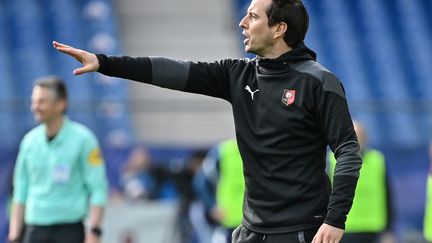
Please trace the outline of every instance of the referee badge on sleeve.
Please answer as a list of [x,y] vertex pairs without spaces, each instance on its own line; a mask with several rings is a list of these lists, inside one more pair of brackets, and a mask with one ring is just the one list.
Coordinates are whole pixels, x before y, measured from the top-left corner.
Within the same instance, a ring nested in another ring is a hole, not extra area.
[[102,164],[103,163],[103,159],[101,155],[101,152],[99,148],[94,148],[90,153],[88,157],[88,161],[90,165],[97,166]]

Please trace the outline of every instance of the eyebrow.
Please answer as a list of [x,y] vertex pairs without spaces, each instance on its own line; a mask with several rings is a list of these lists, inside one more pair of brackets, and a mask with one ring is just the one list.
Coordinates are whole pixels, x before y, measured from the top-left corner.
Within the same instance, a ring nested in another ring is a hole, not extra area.
[[252,10],[248,10],[247,13],[249,15],[258,16],[256,17],[260,16],[255,12]]

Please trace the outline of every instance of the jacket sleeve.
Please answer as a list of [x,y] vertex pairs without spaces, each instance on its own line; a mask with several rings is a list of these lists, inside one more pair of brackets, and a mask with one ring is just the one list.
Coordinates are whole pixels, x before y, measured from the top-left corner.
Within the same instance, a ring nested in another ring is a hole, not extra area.
[[330,73],[326,73],[317,89],[317,110],[319,123],[329,145],[335,156],[337,162],[335,167],[333,179],[333,189],[330,196],[328,207],[328,212],[325,221],[327,224],[344,229],[345,225],[346,217],[352,205],[356,186],[362,162],[360,154],[360,149],[353,126],[346,99],[343,87],[338,79]]
[[17,158],[14,170],[13,183],[13,202],[21,204],[25,204],[27,199],[28,183],[28,179],[29,181],[26,165],[25,159],[27,151],[25,143],[25,139],[24,139],[20,146],[19,152]]
[[96,54],[100,64],[99,72],[106,75],[127,79],[154,85],[165,88],[182,91],[206,95],[223,99],[230,100],[229,83],[229,71],[233,61],[229,59],[217,62],[208,63],[204,62],[196,62],[177,60],[161,57],[139,57],[137,58],[125,56],[118,57],[112,56],[108,56],[101,54]]
[[89,193],[89,199],[90,205],[95,206],[104,206],[107,204],[108,196],[108,185],[103,157],[102,156],[101,151],[96,138],[93,134],[89,133],[85,141],[83,141],[83,152],[81,156],[81,161],[85,185]]

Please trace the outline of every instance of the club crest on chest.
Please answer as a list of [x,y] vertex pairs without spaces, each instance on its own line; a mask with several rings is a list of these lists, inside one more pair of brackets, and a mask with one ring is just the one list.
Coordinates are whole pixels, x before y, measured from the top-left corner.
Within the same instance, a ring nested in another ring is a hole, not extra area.
[[281,98],[281,102],[285,105],[287,106],[292,104],[293,102],[294,104],[295,99],[295,95],[296,91],[294,90],[289,90],[285,89]]

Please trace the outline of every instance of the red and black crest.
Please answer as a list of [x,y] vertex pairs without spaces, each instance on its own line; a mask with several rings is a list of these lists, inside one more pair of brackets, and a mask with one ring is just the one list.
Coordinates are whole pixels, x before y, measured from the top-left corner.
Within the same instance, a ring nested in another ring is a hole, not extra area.
[[285,89],[281,99],[282,103],[286,105],[287,106],[293,103],[295,99],[295,92],[296,94],[295,90],[287,90]]

